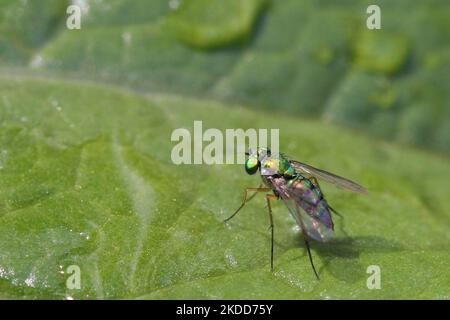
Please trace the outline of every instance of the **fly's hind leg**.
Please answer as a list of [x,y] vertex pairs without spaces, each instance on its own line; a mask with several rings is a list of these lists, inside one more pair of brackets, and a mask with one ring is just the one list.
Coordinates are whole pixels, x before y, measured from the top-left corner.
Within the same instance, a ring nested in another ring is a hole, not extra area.
[[344,219],[343,215],[338,212],[333,208],[329,205],[328,206],[328,207],[331,211],[342,219]]
[[308,179],[313,180],[314,183],[317,188],[319,185],[317,178],[313,176],[312,176]]
[[[264,188],[260,186],[261,187],[255,188],[246,188],[244,191],[244,195],[243,200],[241,204],[238,208],[231,216],[224,220],[225,223],[232,219],[244,206],[247,202],[251,200],[258,192],[267,192],[271,190],[270,188]],[[247,199],[248,195],[248,192],[254,192],[254,194]]]
[[[302,232],[305,244],[308,254],[311,265],[317,279],[320,280],[320,278],[318,274],[314,265],[311,252],[307,234],[306,229],[302,220],[300,218],[301,229],[302,227]],[[295,205],[297,212],[298,216],[300,216],[300,209],[298,205],[297,204]]]
[[272,212],[271,205],[270,201],[277,200],[280,198],[276,195],[272,194],[267,194],[266,197],[267,204],[269,216],[270,227],[269,227],[271,231],[271,254],[270,269],[272,273],[273,271],[274,251],[274,231],[273,216]]
[[345,236],[349,237],[349,235],[347,231],[345,229],[345,220],[343,215],[338,212],[333,208],[329,205],[328,204],[328,208],[342,220],[342,223],[340,228],[342,232]]

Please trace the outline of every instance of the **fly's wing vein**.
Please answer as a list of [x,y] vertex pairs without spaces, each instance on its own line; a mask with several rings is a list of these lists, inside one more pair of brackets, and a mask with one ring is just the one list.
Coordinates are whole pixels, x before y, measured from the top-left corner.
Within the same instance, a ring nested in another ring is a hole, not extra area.
[[312,176],[322,180],[333,184],[344,189],[355,192],[362,193],[367,193],[367,189],[357,183],[350,180],[329,172],[322,170],[301,162],[293,160],[289,160],[291,164],[297,172],[301,173],[305,173]]

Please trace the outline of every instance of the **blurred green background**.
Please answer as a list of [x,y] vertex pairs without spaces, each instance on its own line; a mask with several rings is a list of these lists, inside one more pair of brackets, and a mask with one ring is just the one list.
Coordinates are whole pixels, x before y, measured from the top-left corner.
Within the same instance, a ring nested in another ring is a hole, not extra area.
[[[448,201],[450,174],[450,2],[442,0],[415,1],[235,0],[32,0],[1,0],[0,5],[0,298],[100,299],[104,298],[355,299],[449,299],[450,295],[450,205]],[[345,220],[335,219],[336,237],[329,243],[312,243],[313,255],[322,280],[315,280],[298,231],[284,204],[275,204],[275,273],[269,273],[270,236],[267,231],[268,223],[263,199],[253,200],[228,227],[221,222],[240,204],[243,188],[259,185],[257,177],[248,177],[241,166],[174,166],[170,159],[172,130],[182,127],[192,129],[193,120],[204,120],[204,128],[280,128],[281,150],[295,158],[355,180],[369,188],[369,196],[347,193],[326,184],[321,184],[329,202],[345,216]],[[67,7],[71,2],[82,6],[81,30],[66,29]],[[382,269],[382,290],[368,290],[366,267],[376,264]],[[366,29],[367,9],[369,4],[380,5],[382,30]],[[81,270],[81,289],[67,287],[68,265],[78,265]]]
[[82,19],[82,30],[70,31],[65,28],[65,0],[27,1],[4,0],[0,6],[0,65],[24,68],[67,77],[105,81],[147,92],[162,92],[212,98],[280,112],[318,118],[354,127],[391,141],[396,140],[448,153],[450,149],[450,40],[450,3],[444,0],[418,1],[375,1],[382,9],[382,30],[366,29],[367,7],[374,1],[283,0],[213,1],[147,0],[125,1],[79,1],[86,9]]

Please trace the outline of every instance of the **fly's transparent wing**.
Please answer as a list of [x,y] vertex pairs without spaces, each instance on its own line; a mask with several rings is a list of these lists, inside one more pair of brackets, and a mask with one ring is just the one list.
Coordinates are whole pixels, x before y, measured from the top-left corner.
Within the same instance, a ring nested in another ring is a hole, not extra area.
[[325,242],[331,238],[333,234],[333,224],[329,208],[325,200],[315,199],[305,193],[300,180],[292,180],[289,182],[285,179],[281,177],[271,177],[269,180],[273,189],[280,197],[288,208],[298,225],[307,236],[321,242]]
[[327,182],[331,183],[337,186],[350,191],[367,194],[368,193],[367,189],[360,185],[348,179],[339,176],[329,172],[322,170],[301,162],[293,160],[289,160],[291,164],[297,172],[301,173],[305,173]]
[[[294,218],[299,226],[302,230],[302,232],[306,232],[307,236],[317,241],[324,242],[330,240],[334,233],[332,226],[328,225],[317,216],[306,213],[304,209],[299,206],[298,200],[292,199],[283,199],[291,214]],[[331,218],[329,215],[328,218],[331,222]],[[330,214],[327,211],[326,215]]]

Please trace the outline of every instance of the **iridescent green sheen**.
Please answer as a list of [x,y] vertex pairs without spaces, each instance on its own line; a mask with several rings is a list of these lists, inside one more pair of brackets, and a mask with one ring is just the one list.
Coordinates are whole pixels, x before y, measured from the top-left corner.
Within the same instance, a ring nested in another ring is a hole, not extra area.
[[282,158],[279,161],[279,169],[281,173],[283,173],[287,170],[289,169],[290,165],[288,161],[286,159]]
[[312,187],[312,183],[308,180],[303,180],[303,183],[305,186],[306,187],[309,189],[313,188]]
[[291,166],[283,173],[287,176],[294,176],[296,173],[295,169]]
[[257,172],[259,164],[259,162],[257,158],[249,158],[245,163],[245,169],[248,174],[253,174]]
[[291,176],[291,177],[295,175],[295,169],[290,165],[289,161],[283,158],[281,158],[279,162],[279,169],[280,173],[286,176]]

